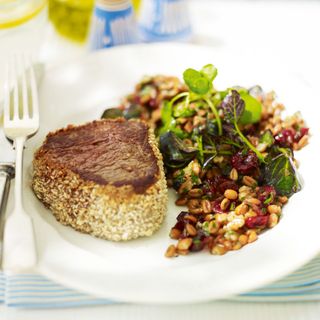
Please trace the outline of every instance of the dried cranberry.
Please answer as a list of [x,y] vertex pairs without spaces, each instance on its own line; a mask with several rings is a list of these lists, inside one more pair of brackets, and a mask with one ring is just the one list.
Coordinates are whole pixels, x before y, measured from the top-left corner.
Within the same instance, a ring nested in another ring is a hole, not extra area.
[[294,140],[296,143],[300,141],[300,140],[303,136],[308,135],[309,129],[310,128],[303,127],[298,131],[296,131],[294,138]]
[[251,204],[251,209],[254,211],[260,216],[266,215],[267,211],[266,208],[261,207],[261,205],[259,205]]
[[214,242],[214,238],[212,236],[208,236],[203,239],[204,246],[207,246],[210,250],[212,247]]
[[174,226],[174,227],[172,228],[177,229],[182,232],[184,230],[185,226],[185,222],[183,221],[178,221]]
[[202,189],[203,193],[206,195],[214,195],[216,192],[217,191],[215,185],[214,186],[214,181],[211,179],[207,179],[204,183]]
[[219,200],[218,200],[211,202],[212,208],[212,210],[216,213],[225,213],[225,211],[221,209],[220,203],[222,202]]
[[265,186],[260,187],[257,193],[257,198],[263,203],[267,204],[271,203],[274,199],[276,195],[276,191],[274,187],[272,186],[267,185]]
[[306,135],[308,135],[309,131],[309,128],[305,127],[302,127],[300,130],[301,137],[302,137]]
[[239,187],[238,187],[237,183],[227,178],[221,176],[217,176],[211,179],[207,179],[204,184],[203,189],[204,194],[208,194],[208,193],[212,195],[217,194],[223,194],[227,189],[231,189],[237,191],[238,191]]
[[243,174],[248,174],[258,167],[259,166],[259,162],[256,154],[251,150],[250,149],[247,153],[243,153],[241,150],[232,156],[231,161],[232,166],[240,173]]
[[136,95],[135,95],[133,99],[132,99],[135,104],[140,104],[141,103],[141,99],[140,96]]
[[290,147],[292,146],[294,141],[295,141],[295,137],[296,131],[292,129],[284,129],[274,137],[277,144],[284,147]]
[[189,213],[187,211],[183,211],[181,212],[180,212],[176,219],[178,220],[176,221],[184,221],[184,217]]
[[226,180],[224,181],[222,181],[218,186],[218,188],[221,194],[223,194],[227,189],[231,189],[237,191],[238,191],[239,187],[238,186],[234,181],[224,179]]
[[193,240],[192,244],[190,248],[190,251],[195,252],[200,251],[205,247],[206,243],[205,241],[204,241],[206,237],[205,233],[201,230],[200,231],[199,229],[197,234],[193,239]]
[[158,106],[157,100],[155,98],[151,98],[148,103],[149,107],[152,109],[156,109]]
[[266,226],[268,222],[269,215],[266,215],[262,216],[250,217],[245,220],[245,226],[251,229],[257,228],[261,228]]

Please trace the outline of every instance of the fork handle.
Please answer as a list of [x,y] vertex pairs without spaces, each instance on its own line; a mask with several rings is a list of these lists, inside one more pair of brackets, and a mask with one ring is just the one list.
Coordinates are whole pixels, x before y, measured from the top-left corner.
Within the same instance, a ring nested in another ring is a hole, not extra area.
[[14,140],[14,143],[16,152],[15,173],[16,171],[15,178],[15,209],[21,209],[21,211],[23,207],[22,196],[22,190],[23,186],[22,182],[23,176],[23,159],[24,145],[26,141],[26,137],[19,137]]
[[0,263],[1,265],[1,260],[3,253],[2,243],[3,241],[3,229],[5,210],[9,193],[10,183],[11,178],[13,178],[14,174],[14,166],[11,164],[0,164]]
[[0,164],[0,217],[1,219],[4,214],[4,213],[7,201],[9,190],[11,177],[12,179],[14,175],[14,166],[10,164]]

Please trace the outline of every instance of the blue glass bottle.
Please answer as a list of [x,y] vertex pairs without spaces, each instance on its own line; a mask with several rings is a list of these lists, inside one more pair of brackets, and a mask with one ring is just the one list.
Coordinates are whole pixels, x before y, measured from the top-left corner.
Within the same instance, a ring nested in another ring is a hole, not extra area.
[[143,41],[167,41],[186,40],[190,39],[192,31],[191,26],[187,0],[143,0],[139,12],[139,17],[138,21],[139,25],[139,30]]
[[137,28],[135,18],[131,1],[127,0],[96,0],[92,20],[90,36],[90,48],[93,50],[110,47],[118,45],[136,43],[138,40]]

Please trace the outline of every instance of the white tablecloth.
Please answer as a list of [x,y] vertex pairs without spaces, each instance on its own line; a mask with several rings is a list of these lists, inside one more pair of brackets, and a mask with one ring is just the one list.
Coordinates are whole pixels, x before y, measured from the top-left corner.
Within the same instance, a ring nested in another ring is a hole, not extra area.
[[214,302],[214,303],[180,306],[163,306],[123,305],[112,305],[114,306],[61,310],[17,310],[0,308],[0,318],[6,320],[90,320],[142,320],[146,319],[151,320],[189,320],[193,319],[202,320],[282,320],[319,320],[320,312],[320,303],[273,304],[261,303],[244,303]]
[[[252,63],[258,68],[260,64],[270,64],[276,62],[291,68],[311,86],[318,89],[319,83],[320,65],[319,61],[320,53],[320,1],[238,1],[190,0],[190,6],[194,29],[194,42],[213,46],[216,50],[234,52],[234,59],[238,59],[240,64],[243,55],[252,59]],[[153,306],[131,305],[117,305],[102,307],[54,310],[18,310],[10,309],[0,306],[0,319],[24,320],[91,319],[125,320],[132,319],[214,319],[279,320],[320,320],[320,303],[247,303],[225,302],[212,302],[203,304],[179,306]],[[41,54],[42,59],[49,65],[60,63],[65,60],[86,54],[86,48],[70,44],[56,36],[49,26]],[[1,38],[0,48],[5,47],[5,38]],[[28,41],[27,38],[21,44],[22,51]],[[319,107],[317,100],[314,107]]]

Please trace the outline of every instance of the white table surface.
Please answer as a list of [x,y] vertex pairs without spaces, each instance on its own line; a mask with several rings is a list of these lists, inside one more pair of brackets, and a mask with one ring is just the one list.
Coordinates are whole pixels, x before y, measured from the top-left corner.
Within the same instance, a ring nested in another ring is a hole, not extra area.
[[[319,59],[320,55],[320,1],[273,1],[263,0],[240,1],[190,0],[190,6],[195,34],[194,43],[209,45],[220,51],[234,52],[234,59],[238,59],[240,64],[242,55],[251,59],[254,65],[276,63],[291,68],[308,84],[318,90],[320,69]],[[145,319],[191,319],[231,319],[262,320],[267,319],[278,320],[320,320],[320,302],[300,303],[246,303],[224,302],[212,302],[208,303],[179,306],[112,305],[114,306],[51,310],[20,310],[10,309],[0,305],[0,320],[23,320],[48,320],[53,319],[74,320],[91,319],[95,320],[104,319],[112,320]],[[47,35],[44,41],[41,53],[42,59],[49,65],[54,65],[73,58],[85,55],[87,49],[69,43],[56,36],[51,28],[47,26]],[[1,38],[0,46],[5,45],[5,38]],[[29,39],[25,39],[21,46],[23,48]],[[320,107],[318,101],[315,101],[315,107]]]

